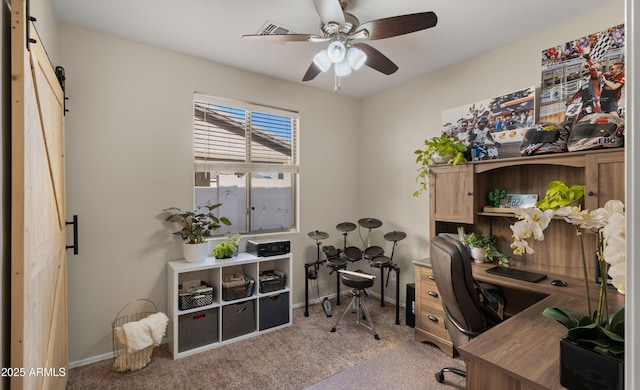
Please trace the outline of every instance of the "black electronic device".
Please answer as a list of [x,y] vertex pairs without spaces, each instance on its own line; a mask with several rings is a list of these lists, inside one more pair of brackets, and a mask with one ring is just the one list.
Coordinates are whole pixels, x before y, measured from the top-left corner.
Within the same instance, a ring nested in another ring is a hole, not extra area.
[[487,269],[486,272],[498,275],[517,279],[529,282],[535,283],[547,278],[547,275],[529,271],[518,269],[511,267],[498,266]]
[[290,253],[290,240],[249,240],[247,243],[247,252],[255,255],[259,257],[265,257],[285,254]]
[[555,286],[566,287],[568,283],[562,280],[556,279],[551,282],[552,285]]

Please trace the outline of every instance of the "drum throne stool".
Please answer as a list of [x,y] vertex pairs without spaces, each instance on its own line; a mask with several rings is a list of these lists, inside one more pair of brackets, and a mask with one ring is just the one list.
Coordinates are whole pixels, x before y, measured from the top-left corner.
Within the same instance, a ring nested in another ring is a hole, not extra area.
[[[361,272],[356,272],[344,270],[337,270],[341,274],[342,282],[345,286],[352,288],[352,294],[353,296],[350,304],[348,305],[330,331],[335,333],[337,326],[354,325],[360,325],[372,331],[375,339],[380,340],[369,312],[364,301],[365,289],[372,287],[374,283],[375,276]],[[355,309],[355,321],[350,323],[341,323],[342,320],[346,313],[351,311],[353,306]],[[368,323],[368,325],[361,321],[361,310]]]

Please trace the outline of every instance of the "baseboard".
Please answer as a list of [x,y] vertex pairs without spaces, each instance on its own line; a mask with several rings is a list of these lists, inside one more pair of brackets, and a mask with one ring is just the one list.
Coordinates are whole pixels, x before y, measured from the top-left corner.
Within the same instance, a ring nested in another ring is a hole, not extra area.
[[86,359],[78,360],[80,361],[69,362],[69,369],[71,369],[91,364],[101,361],[109,359],[112,359],[114,356],[113,352],[112,352],[100,355],[91,357]]
[[[103,354],[80,360],[72,362],[69,362],[69,369],[71,369],[91,364],[105,360],[114,358],[113,352]],[[388,303],[395,306],[396,300],[389,297],[385,297],[385,303]],[[344,298],[351,295],[351,291],[342,291],[341,294],[341,298],[345,299]],[[292,308],[300,308],[305,306],[304,302],[292,304]],[[369,291],[369,295],[379,299],[380,295]],[[335,299],[338,294],[334,294],[326,295],[329,299]],[[406,308],[404,304],[400,304],[400,307]],[[320,304],[321,302],[321,298],[317,303]],[[165,339],[163,343],[167,342]],[[309,304],[313,304],[310,301]]]

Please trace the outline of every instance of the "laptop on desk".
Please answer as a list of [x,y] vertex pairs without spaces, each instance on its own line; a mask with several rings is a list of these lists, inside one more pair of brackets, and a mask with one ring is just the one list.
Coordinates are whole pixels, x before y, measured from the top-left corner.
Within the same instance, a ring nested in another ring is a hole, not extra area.
[[521,280],[533,283],[536,283],[548,277],[546,274],[543,274],[510,267],[501,266],[497,266],[487,269],[486,272],[497,275]]

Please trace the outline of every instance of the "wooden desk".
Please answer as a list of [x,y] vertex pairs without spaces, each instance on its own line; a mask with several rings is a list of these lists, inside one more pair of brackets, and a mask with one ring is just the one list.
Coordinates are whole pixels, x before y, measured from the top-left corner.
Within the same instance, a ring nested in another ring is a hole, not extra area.
[[[555,321],[542,315],[542,311],[549,306],[556,306],[573,309],[580,312],[586,312],[586,305],[584,297],[584,287],[576,280],[562,278],[570,284],[566,287],[551,286],[550,281],[558,275],[552,275],[547,279],[537,283],[531,283],[489,274],[484,270],[492,265],[473,265],[474,278],[525,292],[533,292],[547,296],[507,320],[457,348],[466,363],[467,371],[467,389],[561,389],[559,378],[559,340],[566,335],[567,329]],[[614,310],[624,305],[624,297],[611,289],[608,295],[610,308]],[[598,293],[598,284],[592,283],[591,294]],[[593,306],[598,301],[592,301]]]

